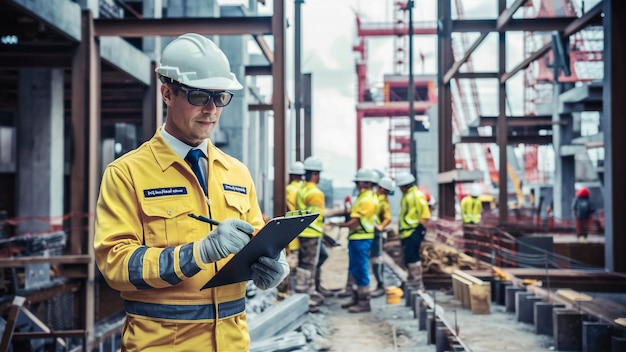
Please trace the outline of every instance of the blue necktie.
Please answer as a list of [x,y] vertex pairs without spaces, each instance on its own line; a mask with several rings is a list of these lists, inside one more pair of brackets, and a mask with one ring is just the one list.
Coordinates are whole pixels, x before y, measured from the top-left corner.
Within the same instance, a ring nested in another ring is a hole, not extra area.
[[197,178],[206,196],[207,194],[207,190],[206,186],[205,179],[202,174],[199,162],[200,158],[204,156],[203,152],[199,149],[191,149],[185,158],[185,160],[189,162],[193,171]]

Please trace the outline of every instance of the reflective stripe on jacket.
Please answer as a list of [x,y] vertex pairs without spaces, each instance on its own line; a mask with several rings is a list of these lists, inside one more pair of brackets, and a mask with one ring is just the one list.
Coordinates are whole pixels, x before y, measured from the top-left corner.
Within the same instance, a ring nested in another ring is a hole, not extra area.
[[377,216],[376,215],[376,210],[378,201],[372,190],[362,190],[359,194],[352,208],[350,215],[351,218],[359,218],[359,226],[348,235],[348,239],[350,240],[373,239]]
[[297,210],[307,210],[313,213],[319,213],[320,215],[306,228],[298,236],[310,238],[323,237],[323,224],[325,203],[324,202],[324,195],[314,182],[305,181],[297,194],[296,203]]
[[399,218],[399,235],[400,239],[409,237],[418,226],[423,219],[430,219],[431,214],[424,194],[418,189],[416,185],[412,185],[403,195],[401,199],[401,206]]

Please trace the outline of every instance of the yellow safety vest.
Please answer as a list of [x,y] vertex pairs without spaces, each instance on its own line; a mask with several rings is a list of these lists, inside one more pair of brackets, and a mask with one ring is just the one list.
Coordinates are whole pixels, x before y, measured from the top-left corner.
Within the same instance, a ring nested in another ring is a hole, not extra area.
[[482,205],[481,201],[477,198],[469,196],[465,196],[461,202],[461,214],[463,223],[468,224],[477,224],[481,222]]
[[374,231],[377,218],[376,212],[378,200],[371,189],[367,190],[367,189],[360,192],[352,208],[350,215],[351,218],[359,218],[359,226],[348,235],[349,240],[374,239]]
[[416,185],[412,185],[403,195],[401,199],[401,207],[399,219],[399,226],[400,238],[408,238],[419,225],[422,219],[430,219],[431,214],[424,194],[418,189]]
[[310,238],[323,237],[323,221],[325,204],[324,201],[324,193],[319,189],[315,183],[309,181],[305,181],[298,192],[296,199],[296,206],[297,210],[307,210],[313,213],[319,213],[319,216],[306,228],[300,233],[300,237]]

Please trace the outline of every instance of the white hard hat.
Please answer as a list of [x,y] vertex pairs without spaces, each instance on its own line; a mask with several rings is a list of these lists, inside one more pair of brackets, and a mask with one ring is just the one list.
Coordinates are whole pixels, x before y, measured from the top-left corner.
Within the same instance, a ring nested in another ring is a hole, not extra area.
[[471,191],[470,195],[473,197],[477,197],[479,196],[481,192],[480,191],[480,186],[476,184],[474,184],[471,189]]
[[238,90],[244,88],[231,71],[229,60],[218,46],[205,36],[194,33],[188,33],[180,36],[169,43],[163,50],[160,62],[155,71],[161,75],[183,84],[194,88],[224,90]]
[[376,173],[372,170],[364,168],[360,168],[356,173],[354,180],[356,182],[364,182],[377,183],[378,181],[378,177]]
[[402,172],[397,175],[396,179],[396,183],[399,187],[404,186],[415,183],[415,177],[410,173],[406,172]]
[[289,174],[294,175],[304,175],[305,173],[304,164],[301,162],[299,161],[295,161],[297,162],[294,162],[289,170]]
[[319,172],[323,170],[323,165],[321,161],[318,157],[312,156],[308,156],[305,160],[303,165],[305,170],[308,171],[317,171]]
[[377,178],[376,184],[377,183],[378,183],[382,177],[383,178],[385,175],[385,173],[381,170],[377,169],[373,169],[373,171],[375,174]]
[[379,180],[378,185],[380,187],[388,191],[390,195],[393,195],[395,187],[395,183],[390,177],[386,176],[384,176]]

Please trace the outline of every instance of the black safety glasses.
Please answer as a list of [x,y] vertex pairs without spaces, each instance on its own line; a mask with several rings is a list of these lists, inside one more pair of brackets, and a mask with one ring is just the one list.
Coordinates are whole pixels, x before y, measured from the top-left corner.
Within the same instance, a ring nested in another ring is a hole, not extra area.
[[186,87],[182,85],[178,88],[186,94],[188,102],[194,106],[204,106],[208,104],[211,99],[216,107],[223,107],[228,105],[232,99],[233,93],[228,91],[214,92],[202,89]]

